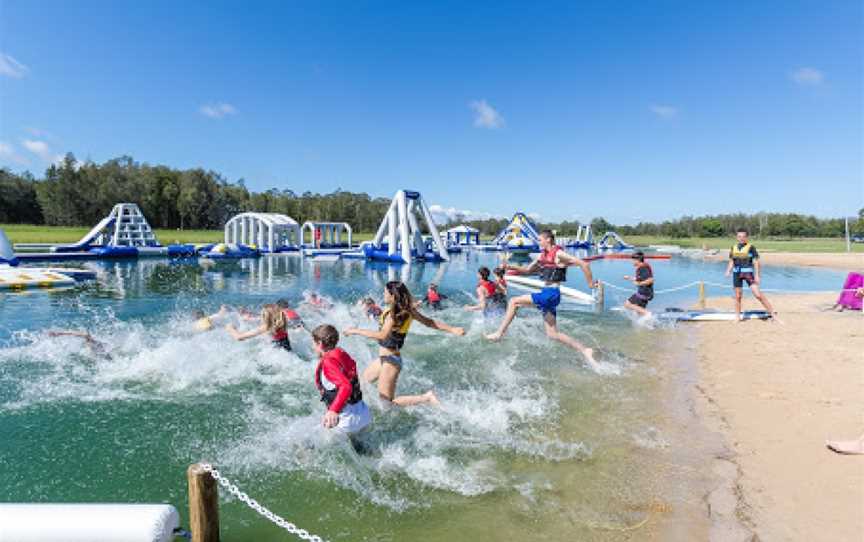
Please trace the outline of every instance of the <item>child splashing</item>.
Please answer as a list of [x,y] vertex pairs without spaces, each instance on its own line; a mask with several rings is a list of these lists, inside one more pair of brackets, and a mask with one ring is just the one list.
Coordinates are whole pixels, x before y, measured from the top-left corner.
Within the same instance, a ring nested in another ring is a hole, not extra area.
[[542,252],[539,258],[528,266],[516,266],[505,264],[503,268],[522,274],[538,273],[545,284],[540,292],[511,298],[504,319],[496,332],[486,336],[488,340],[498,341],[503,337],[516,315],[519,308],[534,305],[542,312],[547,337],[562,343],[580,352],[595,372],[599,367],[593,356],[593,349],[587,347],[575,339],[559,331],[557,327],[557,307],[561,301],[560,284],[566,281],[566,271],[568,266],[580,266],[591,289],[597,286],[588,263],[574,256],[568,254],[559,246],[555,244],[554,234],[549,230],[543,230],[539,236]]
[[261,323],[257,328],[241,333],[231,324],[226,325],[226,329],[231,336],[238,341],[243,341],[261,335],[269,333],[272,341],[274,345],[288,351],[291,351],[291,343],[288,335],[287,320],[284,311],[274,304],[266,304],[261,311]]
[[383,401],[401,406],[408,406],[426,403],[439,404],[438,398],[431,390],[422,395],[396,396],[396,385],[403,366],[401,352],[411,323],[415,320],[428,327],[460,336],[465,334],[464,328],[451,326],[443,322],[426,317],[417,310],[411,295],[405,284],[399,281],[392,281],[385,284],[384,301],[387,306],[380,318],[378,331],[356,328],[345,329],[344,336],[359,335],[379,342],[379,358],[371,363],[363,373],[363,379],[371,383],[376,381],[380,397]]
[[476,289],[478,300],[478,304],[466,306],[465,309],[469,311],[481,311],[485,314],[493,312],[502,312],[506,307],[507,302],[506,295],[506,285],[503,294],[500,290],[498,284],[490,280],[490,271],[486,266],[478,268],[478,284]]

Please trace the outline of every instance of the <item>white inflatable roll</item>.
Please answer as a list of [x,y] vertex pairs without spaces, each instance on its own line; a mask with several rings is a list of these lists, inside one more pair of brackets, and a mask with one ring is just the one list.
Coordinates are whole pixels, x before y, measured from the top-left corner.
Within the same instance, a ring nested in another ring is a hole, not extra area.
[[[519,275],[508,275],[504,278],[509,284],[538,290],[545,287],[545,283],[541,280]],[[562,296],[571,300],[584,304],[594,304],[596,301],[593,295],[585,293],[579,290],[565,286],[560,286],[560,291]]]
[[174,538],[173,532],[179,525],[179,514],[173,506],[165,504],[10,504],[2,503],[0,507],[0,542],[171,542]]

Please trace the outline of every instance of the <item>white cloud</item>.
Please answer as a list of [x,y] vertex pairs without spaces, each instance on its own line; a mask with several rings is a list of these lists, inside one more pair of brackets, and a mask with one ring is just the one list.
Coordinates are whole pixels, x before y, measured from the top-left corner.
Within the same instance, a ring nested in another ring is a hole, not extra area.
[[429,205],[429,209],[436,223],[443,224],[456,219],[460,214],[465,221],[476,220],[485,220],[491,218],[501,218],[501,216],[485,212],[480,212],[464,209],[458,209],[454,207],[445,207],[437,204]]
[[663,105],[655,104],[650,107],[651,112],[660,117],[666,119],[672,118],[677,116],[679,112],[679,108],[669,105]]
[[803,86],[817,86],[822,84],[824,80],[824,75],[822,71],[811,67],[801,67],[790,74],[791,79],[796,83]]
[[19,62],[10,55],[0,52],[0,75],[3,75],[14,78],[21,78],[29,73],[29,68]]
[[0,142],[0,162],[5,162],[20,165],[26,165],[29,163],[27,159],[19,154],[17,152],[13,146],[4,142]]
[[233,105],[226,103],[216,103],[212,104],[206,104],[200,107],[199,112],[207,117],[219,119],[229,115],[233,115],[237,113],[236,109]]
[[57,155],[52,152],[48,144],[43,141],[37,140],[33,140],[23,139],[22,144],[27,150],[36,155],[46,162],[54,162]]
[[469,106],[474,112],[474,126],[491,129],[497,129],[503,127],[505,123],[504,117],[483,99],[482,99],[470,102]]

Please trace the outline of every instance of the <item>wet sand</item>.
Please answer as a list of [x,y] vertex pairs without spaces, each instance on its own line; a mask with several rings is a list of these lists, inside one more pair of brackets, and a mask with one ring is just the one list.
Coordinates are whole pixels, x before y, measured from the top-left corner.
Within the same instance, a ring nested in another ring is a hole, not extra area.
[[[721,433],[730,452],[726,465],[717,462],[718,474],[724,478],[714,506],[724,507],[729,520],[724,530],[715,520],[711,540],[750,540],[749,530],[761,540],[814,540],[859,541],[864,539],[864,456],[840,456],[826,449],[825,438],[856,438],[864,432],[864,314],[853,312],[836,313],[826,310],[834,302],[834,294],[772,296],[782,322],[711,322],[692,325],[698,338],[697,410],[709,428]],[[710,307],[732,309],[732,298],[709,299]],[[749,297],[745,308],[756,308],[757,303]]]
[[[802,253],[780,252],[760,251],[761,263],[768,265],[785,265],[826,268],[849,271],[864,272],[864,253]],[[723,261],[728,260],[728,251],[721,251],[719,254],[707,257],[712,260]]]

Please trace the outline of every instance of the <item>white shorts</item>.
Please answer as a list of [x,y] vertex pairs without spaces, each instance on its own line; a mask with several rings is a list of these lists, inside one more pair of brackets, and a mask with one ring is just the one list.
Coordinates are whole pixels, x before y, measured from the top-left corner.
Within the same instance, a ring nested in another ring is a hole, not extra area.
[[355,434],[363,430],[371,423],[372,419],[371,413],[365,402],[362,400],[354,404],[348,404],[346,403],[339,415],[339,422],[332,430],[343,434],[350,435]]

